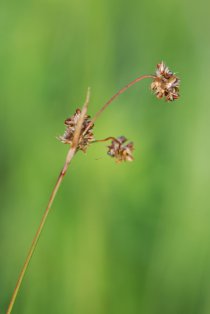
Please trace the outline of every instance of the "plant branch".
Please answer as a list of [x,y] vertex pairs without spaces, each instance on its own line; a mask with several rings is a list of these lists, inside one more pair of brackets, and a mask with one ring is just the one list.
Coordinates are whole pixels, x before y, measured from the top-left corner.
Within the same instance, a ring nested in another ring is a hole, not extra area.
[[19,276],[12,296],[7,310],[6,314],[10,314],[13,308],[14,304],[25,274],[34,252],[43,229],[45,224],[52,205],[55,198],[58,190],[68,169],[70,163],[77,151],[77,147],[79,142],[82,127],[84,119],[86,114],[90,96],[90,89],[88,89],[86,99],[83,107],[81,113],[80,117],[77,124],[74,136],[72,145],[69,150],[67,154],[65,163],[60,173],[56,183],[51,194],[49,201],[38,228],[33,240],[27,256]]
[[91,121],[90,123],[85,130],[84,129],[83,135],[92,127],[96,120],[101,114],[116,98],[123,93],[129,88],[134,85],[138,82],[144,79],[149,78],[153,78],[154,80],[155,76],[153,75],[142,75],[129,83],[122,88],[107,101],[103,106],[95,115]]
[[110,136],[111,137],[104,138],[106,139],[96,140],[93,142],[91,143],[105,142],[111,140],[116,142],[121,145],[121,142],[119,141],[114,137]]

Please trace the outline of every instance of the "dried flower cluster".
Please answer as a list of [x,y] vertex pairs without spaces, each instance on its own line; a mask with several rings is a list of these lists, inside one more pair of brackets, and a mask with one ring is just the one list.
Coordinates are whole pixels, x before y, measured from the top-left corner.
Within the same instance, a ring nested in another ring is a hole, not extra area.
[[95,142],[104,142],[111,139],[111,144],[109,145],[107,154],[116,160],[117,164],[124,161],[133,161],[133,156],[134,146],[131,141],[126,144],[127,140],[123,135],[117,138],[109,137],[102,140],[95,140],[94,138],[93,131],[94,123],[99,116],[115,99],[129,88],[141,80],[149,78],[154,80],[152,81],[151,88],[157,98],[164,98],[165,96],[166,101],[172,101],[179,98],[179,89],[180,81],[178,77],[172,72],[169,69],[163,62],[157,64],[156,75],[142,75],[123,87],[107,101],[91,120],[89,115],[86,114],[89,102],[90,94],[90,89],[88,88],[86,99],[82,109],[83,110],[77,109],[74,115],[64,121],[66,128],[64,136],[59,136],[58,138],[62,143],[71,145],[68,151],[64,165],[60,173],[52,192],[48,203],[38,228],[19,276],[13,293],[6,313],[10,314],[12,310],[18,293],[30,261],[32,257],[43,228],[58,190],[71,162],[72,158],[74,157],[78,150],[85,152],[90,144]]
[[[66,129],[64,134],[63,136],[59,136],[58,138],[62,143],[67,144],[72,144],[73,139],[76,127],[81,114],[81,110],[77,108],[75,114],[65,120],[64,124],[66,125]],[[94,141],[93,129],[94,125],[93,125],[83,134],[87,127],[90,123],[91,122],[90,117],[89,115],[86,115],[82,125],[81,134],[78,145],[78,150],[83,150],[81,151],[86,152],[88,145]]]
[[[96,141],[93,134],[93,129],[94,125],[91,124],[91,120],[89,115],[86,115],[83,122],[77,150],[81,150],[85,152],[90,144],[94,142],[103,142],[111,139],[112,141],[108,148],[108,155],[116,159],[117,162],[128,161],[133,161],[133,157],[132,154],[134,150],[134,146],[132,142],[125,144],[127,140],[123,135],[117,138],[111,137],[105,139]],[[153,78],[153,82],[151,84],[151,88],[157,98],[164,98],[168,101],[172,101],[179,98],[179,91],[180,79],[162,62],[158,64],[157,63],[157,67],[155,76],[148,75],[140,77],[140,80],[146,77]],[[65,120],[66,129],[64,135],[57,138],[63,143],[72,145],[72,144],[78,122],[81,115],[81,110],[77,109],[74,115],[69,118]],[[139,77],[113,96],[102,108],[99,112],[100,113],[117,97],[129,87],[139,81]],[[95,120],[93,117],[93,123]]]
[[127,144],[124,143],[128,140],[123,136],[121,136],[116,139],[113,139],[110,146],[108,146],[108,150],[107,154],[111,156],[112,157],[116,158],[116,162],[129,161],[133,161],[133,159],[134,159],[132,155],[134,148],[132,141]]
[[157,64],[156,76],[153,81],[151,85],[151,88],[154,92],[157,98],[161,98],[165,97],[166,101],[171,101],[175,100],[179,98],[179,91],[180,79],[171,71],[169,69],[162,61],[161,63]]

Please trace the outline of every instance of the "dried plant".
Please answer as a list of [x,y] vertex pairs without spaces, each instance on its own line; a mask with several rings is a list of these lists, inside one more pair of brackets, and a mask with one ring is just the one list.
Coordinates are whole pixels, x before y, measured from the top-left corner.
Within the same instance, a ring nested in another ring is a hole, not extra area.
[[108,100],[92,119],[87,115],[87,111],[90,95],[90,90],[88,89],[87,95],[82,110],[78,109],[76,111],[71,117],[66,119],[64,123],[66,127],[66,129],[63,136],[59,136],[58,138],[62,143],[70,145],[63,168],[62,168],[50,197],[49,201],[38,228],[19,276],[6,313],[10,314],[12,310],[24,276],[35,249],[49,213],[55,197],[72,159],[79,150],[86,152],[88,147],[93,143],[111,141],[111,143],[108,147],[108,155],[115,159],[117,163],[124,161],[133,161],[133,156],[134,146],[132,142],[126,144],[127,140],[125,136],[121,136],[116,138],[111,136],[101,140],[95,140],[94,138],[93,131],[94,123],[102,113],[119,95],[123,93],[129,88],[138,82],[144,79],[153,79],[151,85],[151,89],[158,99],[163,98],[168,102],[174,101],[179,98],[179,89],[180,81],[178,77],[172,72],[169,69],[163,62],[157,64],[157,67],[155,75],[144,75],[137,78],[121,89]]
[[[94,125],[90,126],[92,127],[87,129],[87,128],[91,122],[90,117],[89,115],[85,115],[83,120],[81,129],[81,133],[85,132],[82,137],[81,135],[77,146],[77,150],[81,150],[85,153],[87,149],[90,144],[94,141],[93,130]],[[69,118],[66,119],[64,123],[66,125],[66,129],[64,134],[63,136],[59,136],[58,139],[63,143],[72,145],[73,140],[75,131],[77,126],[77,124],[81,115],[81,111],[80,109],[76,109],[76,111],[74,115]],[[87,131],[84,130],[88,129],[87,130]]]
[[157,65],[156,75],[151,85],[151,88],[154,92],[157,97],[157,98],[161,98],[165,97],[166,101],[171,101],[175,100],[179,98],[179,89],[180,81],[178,77],[172,72],[169,69],[162,61],[161,63]]

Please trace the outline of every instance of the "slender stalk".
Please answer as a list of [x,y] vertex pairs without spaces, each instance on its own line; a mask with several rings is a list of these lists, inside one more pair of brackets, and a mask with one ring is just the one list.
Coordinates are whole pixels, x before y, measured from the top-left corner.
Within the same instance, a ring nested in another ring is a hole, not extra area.
[[81,113],[75,132],[72,145],[67,154],[65,163],[60,173],[56,183],[51,194],[50,198],[45,211],[43,215],[40,223],[36,233],[33,240],[27,256],[19,276],[12,296],[7,310],[6,314],[10,314],[13,308],[14,304],[25,274],[30,262],[43,229],[45,224],[52,205],[58,190],[68,169],[70,163],[77,151],[77,146],[79,141],[82,125],[87,111],[87,107],[89,102],[90,92],[89,88],[88,90],[84,106],[83,107]]
[[[89,102],[90,90],[88,90],[84,106],[83,107],[80,118],[77,125],[74,136],[72,145],[67,154],[66,160],[62,170],[61,171],[51,194],[49,201],[38,228],[33,240],[27,256],[20,274],[18,279],[6,314],[10,314],[12,310],[18,293],[27,269],[34,252],[42,231],[43,229],[52,205],[58,190],[68,169],[70,163],[77,151],[77,148],[85,115],[87,111],[87,107]],[[138,82],[144,79],[149,78],[156,78],[152,75],[144,75],[137,78],[126,85],[110,98],[95,115],[90,123],[84,131],[82,135],[83,135],[92,127],[96,120],[101,114],[117,97],[123,93],[129,88]],[[97,142],[101,141],[105,141],[109,139],[117,140],[112,137],[110,137],[103,140],[95,141]]]
[[95,122],[96,120],[101,114],[116,98],[123,93],[129,88],[134,85],[138,82],[144,79],[149,78],[153,78],[154,80],[155,76],[153,75],[143,75],[135,79],[126,85],[122,88],[107,101],[102,107],[95,115],[92,119],[90,123],[85,130],[84,129],[83,135],[90,129]]
[[111,140],[112,140],[118,143],[119,144],[121,144],[120,140],[119,142],[115,137],[109,136],[111,137],[104,138],[106,139],[96,140],[93,142],[91,143],[105,142]]

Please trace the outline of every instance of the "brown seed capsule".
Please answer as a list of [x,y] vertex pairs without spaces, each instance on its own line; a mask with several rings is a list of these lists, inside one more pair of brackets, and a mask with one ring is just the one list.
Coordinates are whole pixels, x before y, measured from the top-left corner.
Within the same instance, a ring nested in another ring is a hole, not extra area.
[[151,85],[151,88],[154,92],[157,98],[161,98],[165,97],[166,101],[171,101],[175,100],[179,98],[179,91],[180,79],[172,72],[169,69],[162,61],[161,63],[157,65],[156,75]]
[[[67,144],[72,144],[76,127],[81,114],[81,109],[77,108],[75,114],[65,120],[64,124],[66,125],[66,129],[64,134],[63,136],[59,136],[58,138],[62,143]],[[86,115],[82,125],[81,134],[78,145],[78,150],[83,150],[81,151],[86,152],[87,148],[90,143],[94,141],[94,136],[92,131],[94,126],[94,125],[83,134],[87,127],[90,123],[91,122],[90,117],[89,115]]]
[[107,154],[111,156],[112,157],[116,158],[116,162],[129,161],[133,161],[133,159],[134,159],[132,155],[134,148],[132,141],[125,145],[124,143],[128,140],[123,136],[121,136],[116,139],[113,139],[110,146],[108,146],[108,150]]

